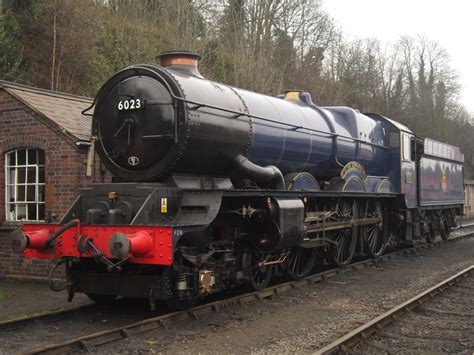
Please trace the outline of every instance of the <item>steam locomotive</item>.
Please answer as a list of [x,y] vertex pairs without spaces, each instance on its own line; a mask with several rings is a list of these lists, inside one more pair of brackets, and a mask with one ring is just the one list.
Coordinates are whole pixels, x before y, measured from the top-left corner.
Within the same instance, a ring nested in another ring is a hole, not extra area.
[[118,296],[147,298],[153,308],[157,300],[165,300],[174,305],[187,306],[209,294],[244,285],[256,290],[267,287],[276,273],[292,279],[300,279],[309,274],[320,259],[342,266],[349,264],[355,255],[381,256],[389,244],[409,243],[422,238],[432,242],[437,234],[446,239],[463,207],[463,156],[458,148],[429,139],[418,138],[404,125],[378,114],[360,112],[349,107],[317,107],[306,92],[290,91],[276,98],[207,80],[197,71],[198,55],[190,52],[167,52],[161,55],[161,65],[133,65],[117,73],[102,86],[93,103],[92,143],[103,164],[113,175],[113,183],[94,184],[82,190],[59,224],[26,224],[12,235],[12,249],[28,257],[58,259],[51,273],[60,265],[65,264],[69,299],[78,291],[98,302],[108,302]]

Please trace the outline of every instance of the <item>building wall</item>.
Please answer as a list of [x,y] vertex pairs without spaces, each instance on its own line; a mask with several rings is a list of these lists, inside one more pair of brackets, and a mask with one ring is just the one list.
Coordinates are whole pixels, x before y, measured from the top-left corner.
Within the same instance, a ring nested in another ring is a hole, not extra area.
[[19,225],[6,222],[5,199],[5,153],[13,149],[22,148],[39,148],[45,150],[45,195],[46,217],[50,213],[58,219],[64,214],[78,194],[78,190],[91,182],[92,178],[86,178],[87,149],[77,147],[74,141],[61,132],[58,128],[36,113],[5,91],[0,89],[0,151],[0,277],[46,278],[51,264],[51,260],[28,260],[10,251],[9,233]]

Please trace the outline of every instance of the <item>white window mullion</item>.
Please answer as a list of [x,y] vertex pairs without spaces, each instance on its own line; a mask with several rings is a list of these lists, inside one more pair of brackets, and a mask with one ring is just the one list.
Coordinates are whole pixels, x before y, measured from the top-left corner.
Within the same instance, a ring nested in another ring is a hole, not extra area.
[[15,220],[19,219],[18,218],[17,204],[18,198],[17,199],[18,191],[18,170],[17,166],[18,160],[18,155],[16,150],[15,154],[15,158],[14,177],[14,194],[15,212]]
[[[40,166],[36,165],[35,170],[35,187],[34,185],[35,191],[35,201],[37,204],[37,208],[38,210],[39,197],[39,167]],[[39,216],[38,211],[37,212],[37,216]],[[38,160],[37,161],[38,163]]]
[[40,217],[39,214],[39,202],[40,204],[39,197],[39,162],[38,151],[36,151],[36,157],[35,176],[35,181],[34,185],[35,193],[35,204],[36,214],[36,218],[38,221]]
[[9,154],[6,154],[5,157],[5,175],[6,189],[4,198],[5,200],[5,216],[6,220],[7,220],[11,219],[9,218],[10,208],[8,199],[9,195],[9,185],[8,187],[9,179],[9,161],[10,157]]

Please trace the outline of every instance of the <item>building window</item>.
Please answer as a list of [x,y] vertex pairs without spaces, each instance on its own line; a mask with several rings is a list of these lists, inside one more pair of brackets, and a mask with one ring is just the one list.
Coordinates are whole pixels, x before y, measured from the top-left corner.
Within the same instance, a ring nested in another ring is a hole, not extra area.
[[44,221],[45,217],[45,155],[43,150],[39,149],[18,149],[5,154],[6,198],[6,221]]

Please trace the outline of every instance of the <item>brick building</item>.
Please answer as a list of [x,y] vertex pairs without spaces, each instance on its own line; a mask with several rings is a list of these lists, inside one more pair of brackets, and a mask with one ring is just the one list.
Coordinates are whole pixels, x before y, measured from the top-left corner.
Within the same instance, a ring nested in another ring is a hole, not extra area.
[[465,203],[464,210],[465,218],[466,220],[474,218],[474,180],[465,180],[464,182],[465,194],[464,192]]
[[[93,155],[89,155],[90,145],[91,118],[80,113],[92,104],[92,100],[88,98],[29,87],[0,80],[0,167],[0,242],[0,277],[45,278],[50,267],[50,261],[30,260],[11,253],[8,234],[23,222],[32,221],[39,223],[58,220],[68,208],[77,195],[79,188],[92,182]],[[100,181],[104,177],[94,177]]]

